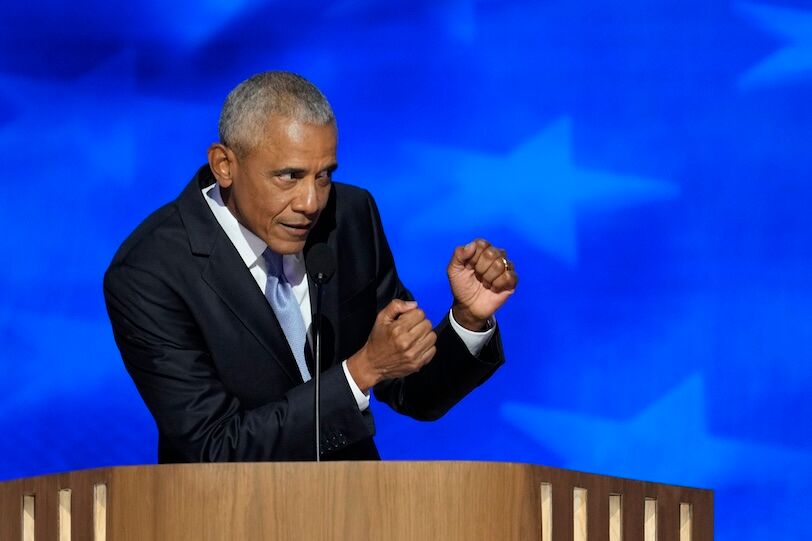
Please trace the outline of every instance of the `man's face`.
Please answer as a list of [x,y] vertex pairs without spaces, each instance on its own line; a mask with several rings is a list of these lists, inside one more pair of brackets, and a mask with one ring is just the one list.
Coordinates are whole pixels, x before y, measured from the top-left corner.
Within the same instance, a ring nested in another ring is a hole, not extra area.
[[273,251],[282,254],[293,254],[301,251],[309,234],[327,203],[330,191],[332,173],[336,168],[336,130],[334,125],[315,125],[272,114],[267,124],[264,141],[241,159],[234,156],[230,178],[225,181],[218,178],[227,206],[240,223],[266,242]]

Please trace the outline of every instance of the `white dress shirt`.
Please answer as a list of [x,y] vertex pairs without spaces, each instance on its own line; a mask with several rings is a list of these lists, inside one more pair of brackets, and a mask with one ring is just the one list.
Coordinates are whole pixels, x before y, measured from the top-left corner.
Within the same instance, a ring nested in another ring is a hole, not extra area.
[[[219,224],[235,247],[264,295],[267,279],[266,261],[262,256],[268,245],[252,232],[240,224],[223,202],[218,183],[202,189],[205,199]],[[292,255],[283,255],[283,269],[286,278],[292,287],[296,299],[298,303],[305,327],[309,331],[312,319],[309,297],[309,287],[302,252]],[[472,355],[477,357],[494,333],[494,325],[482,332],[474,332],[464,328],[455,321],[453,314],[449,311],[449,320],[452,327],[461,338]],[[344,360],[341,365],[360,410],[366,410],[369,405],[369,394],[362,392],[352,377]]]

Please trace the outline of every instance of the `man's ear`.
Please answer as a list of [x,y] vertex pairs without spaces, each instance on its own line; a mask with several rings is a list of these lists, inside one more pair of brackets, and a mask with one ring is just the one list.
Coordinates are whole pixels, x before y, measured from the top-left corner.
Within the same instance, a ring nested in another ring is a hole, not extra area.
[[236,167],[236,157],[233,151],[221,143],[213,143],[208,150],[208,162],[211,170],[221,188],[229,188],[233,181],[234,168]]

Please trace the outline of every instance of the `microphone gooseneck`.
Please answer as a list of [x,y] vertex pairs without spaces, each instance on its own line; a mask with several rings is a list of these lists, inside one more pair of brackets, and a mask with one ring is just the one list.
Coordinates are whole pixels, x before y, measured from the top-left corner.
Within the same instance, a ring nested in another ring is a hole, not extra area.
[[314,411],[315,443],[315,460],[320,463],[320,383],[321,361],[321,330],[323,285],[327,284],[335,273],[336,267],[336,262],[334,254],[327,244],[321,243],[313,246],[309,251],[306,258],[306,268],[310,278],[316,286],[316,308],[313,321],[314,349]]

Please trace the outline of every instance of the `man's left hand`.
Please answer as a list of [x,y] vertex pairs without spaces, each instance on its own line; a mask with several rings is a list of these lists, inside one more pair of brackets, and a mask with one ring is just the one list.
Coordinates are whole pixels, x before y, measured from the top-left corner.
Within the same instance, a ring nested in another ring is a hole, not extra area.
[[494,247],[486,240],[478,239],[466,245],[457,247],[453,254],[447,270],[454,301],[452,308],[454,319],[462,326],[473,331],[485,330],[487,322],[514,292],[519,280],[512,263],[504,250]]

